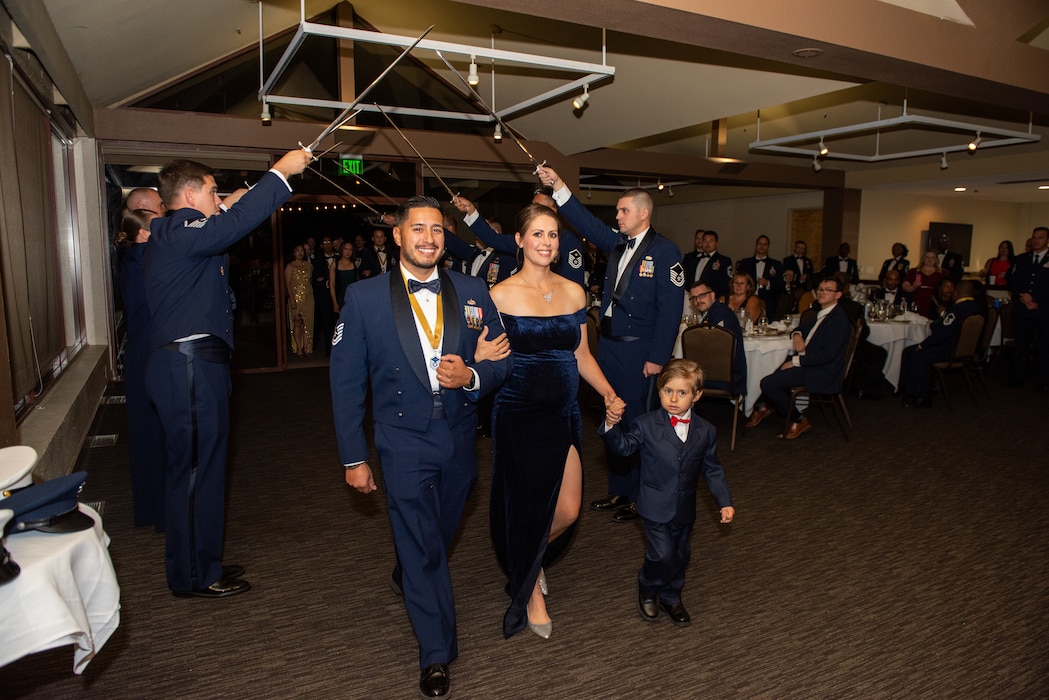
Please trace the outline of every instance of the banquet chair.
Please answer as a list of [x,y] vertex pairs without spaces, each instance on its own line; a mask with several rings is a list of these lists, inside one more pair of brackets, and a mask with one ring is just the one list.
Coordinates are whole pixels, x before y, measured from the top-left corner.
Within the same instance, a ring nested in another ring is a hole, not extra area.
[[[730,446],[730,451],[734,451],[738,426],[742,423],[739,419],[743,410],[745,387],[735,387],[733,380],[733,361],[735,354],[736,335],[731,331],[708,323],[686,328],[682,333],[682,354],[684,358],[696,362],[704,372],[704,387],[702,399],[709,398],[726,398],[733,406],[733,416]],[[727,383],[729,390],[711,388],[706,385],[710,382]]]
[[[791,390],[790,405],[792,407],[800,396],[807,396],[809,405],[819,404],[825,416],[827,404],[834,408],[836,418],[843,435],[847,442],[851,440],[849,429],[853,425],[845,403],[846,385],[845,381],[850,371],[853,359],[860,340],[863,329],[863,323],[854,323],[845,352],[845,360],[842,370],[838,391],[830,394],[816,394],[811,392],[804,386],[795,387]],[[788,432],[790,428],[791,416],[788,410],[784,432]]]
[[979,372],[981,340],[984,334],[985,317],[979,314],[972,314],[963,320],[952,358],[948,360],[932,364],[949,410],[953,410],[946,384],[946,374],[950,372],[960,372],[963,376],[974,406],[979,407],[978,401],[972,381],[972,376],[975,372],[983,380]]

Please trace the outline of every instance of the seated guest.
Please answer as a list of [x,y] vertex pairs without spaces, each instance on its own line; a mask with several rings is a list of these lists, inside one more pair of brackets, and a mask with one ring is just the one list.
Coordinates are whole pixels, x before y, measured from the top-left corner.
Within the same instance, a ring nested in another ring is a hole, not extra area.
[[850,283],[854,284],[858,284],[860,280],[858,270],[857,260],[849,257],[851,250],[850,244],[846,242],[842,242],[839,247],[839,255],[827,258],[823,271],[823,275],[832,275],[837,271],[845,272],[848,276]]
[[1010,240],[1003,240],[998,247],[998,253],[996,257],[988,259],[983,268],[979,273],[979,277],[986,281],[987,285],[994,286],[1008,287],[1008,274],[1013,265],[1015,257],[1013,246]]
[[932,368],[933,363],[950,360],[953,355],[964,318],[983,311],[974,300],[972,283],[964,279],[956,285],[956,300],[944,316],[932,323],[930,334],[922,343],[905,348],[902,357],[899,388],[904,397],[904,405],[908,407],[927,407],[931,406]]
[[906,257],[909,251],[904,244],[897,242],[892,247],[892,257],[884,261],[878,277],[879,284],[884,284],[884,280],[886,275],[889,270],[895,270],[901,277],[906,274],[910,266],[910,262]]
[[882,282],[883,286],[877,289],[873,293],[874,299],[886,302],[894,306],[904,303],[909,307],[912,301],[911,296],[900,287],[901,277],[901,273],[894,269],[889,269],[885,274]]
[[901,285],[904,291],[910,294],[914,305],[916,305],[919,313],[926,314],[931,305],[931,298],[940,280],[947,276],[946,272],[939,267],[937,251],[929,250],[923,253],[921,265],[908,271]]
[[778,320],[783,319],[785,315],[798,313],[798,303],[805,290],[801,284],[796,283],[796,276],[793,268],[788,267],[784,269],[783,275],[784,287],[777,301],[777,306],[772,315],[772,320]]
[[930,306],[926,315],[932,320],[935,320],[942,317],[954,301],[955,291],[955,286],[953,282],[950,278],[944,277],[937,285],[936,290],[932,296]]
[[[747,370],[742,332],[737,316],[723,302],[715,300],[715,293],[711,286],[704,282],[696,282],[690,289],[690,302],[701,323],[708,323],[731,331],[736,336],[736,342],[733,360],[733,381],[735,391],[742,393],[746,392]],[[730,387],[725,382],[706,381],[708,388],[729,391]]]
[[746,316],[752,323],[756,323],[761,313],[761,301],[755,293],[755,284],[753,278],[747,273],[737,272],[732,278],[730,294],[718,300],[727,305],[738,317],[740,308],[745,309]]
[[883,371],[888,354],[887,349],[869,342],[870,329],[866,320],[863,306],[851,298],[847,274],[843,272],[836,272],[833,276],[842,284],[843,295],[838,304],[845,313],[852,327],[861,327],[860,339],[855,351],[851,373],[852,378],[851,386],[859,398],[878,399],[883,398],[885,387],[885,379]]
[[805,322],[792,333],[793,352],[781,368],[761,381],[762,396],[747,423],[747,427],[754,427],[774,412],[784,417],[790,414],[789,430],[776,436],[783,439],[794,439],[811,429],[811,423],[790,402],[791,389],[802,385],[810,392],[820,394],[834,394],[840,391],[846,352],[851,334],[851,326],[843,309],[839,306],[844,290],[839,280],[833,277],[826,277],[818,283],[816,291],[820,310],[813,319]]
[[814,269],[812,261],[807,255],[807,244],[802,239],[795,242],[793,250],[793,254],[785,258],[783,262],[784,266],[784,273],[791,269],[794,273],[794,279],[796,286],[803,290],[808,289],[814,274]]

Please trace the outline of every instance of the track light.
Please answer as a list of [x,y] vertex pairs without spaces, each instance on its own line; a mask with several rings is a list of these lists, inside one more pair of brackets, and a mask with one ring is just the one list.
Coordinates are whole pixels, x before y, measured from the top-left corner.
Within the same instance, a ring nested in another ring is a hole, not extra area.
[[493,134],[494,141],[497,143],[501,143],[503,136],[501,125],[497,123],[495,126]]
[[271,126],[272,122],[272,118],[268,103],[265,99],[263,103],[261,115],[261,122],[262,126]]
[[657,182],[657,188],[659,191],[663,191],[665,189],[665,185],[661,182],[661,177]]
[[813,162],[812,166],[814,171],[817,172],[821,171],[822,167],[818,160],[818,156],[814,155],[813,158]]
[[968,143],[967,148],[970,153],[974,153],[982,142],[981,132],[977,132],[976,136],[973,140]]
[[592,199],[592,188],[588,188],[587,195],[587,200]]
[[668,185],[668,191],[667,189],[668,197],[674,197],[674,193],[672,188],[673,187]]
[[587,103],[589,98],[588,89],[589,85],[585,85],[583,94],[578,96],[573,100],[572,105],[575,110],[581,110]]
[[476,57],[472,55],[467,81],[470,86],[475,88],[479,83],[479,79],[476,61]]
[[946,155],[946,152],[944,152],[941,157],[940,166],[940,170],[944,170],[948,169],[948,163]]
[[828,155],[829,149],[825,146],[823,137],[821,135],[819,142],[819,156],[824,157]]

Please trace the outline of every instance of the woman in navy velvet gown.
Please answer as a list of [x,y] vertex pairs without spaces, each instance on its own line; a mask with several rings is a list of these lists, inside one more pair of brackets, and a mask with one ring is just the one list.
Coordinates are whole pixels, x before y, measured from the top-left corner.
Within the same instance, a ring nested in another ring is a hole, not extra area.
[[513,351],[513,373],[495,396],[492,422],[494,454],[490,533],[500,563],[508,577],[507,592],[511,599],[502,624],[505,638],[527,627],[543,638],[549,638],[552,628],[540,583],[544,566],[557,557],[567,545],[580,509],[582,494],[581,421],[577,398],[579,376],[589,383],[610,405],[620,401],[590,353],[586,337],[585,292],[579,285],[550,271],[550,266],[558,253],[558,220],[553,210],[533,203],[518,215],[516,239],[519,249],[519,272],[491,289]]

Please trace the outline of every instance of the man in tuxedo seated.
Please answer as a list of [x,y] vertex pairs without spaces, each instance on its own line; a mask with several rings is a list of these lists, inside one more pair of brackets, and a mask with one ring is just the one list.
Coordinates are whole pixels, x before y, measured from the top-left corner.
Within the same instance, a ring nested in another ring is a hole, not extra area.
[[802,385],[810,392],[818,394],[835,394],[840,391],[846,352],[852,327],[840,303],[844,290],[839,280],[831,275],[819,281],[816,290],[820,309],[816,316],[800,325],[792,334],[792,352],[781,368],[761,381],[762,396],[747,423],[747,427],[754,427],[774,412],[784,417],[790,414],[790,425],[787,431],[776,436],[782,439],[795,439],[811,429],[811,422],[790,403],[791,389]]
[[827,258],[823,272],[824,275],[832,275],[836,272],[844,272],[848,275],[848,279],[851,284],[858,284],[860,280],[858,270],[857,261],[849,256],[851,252],[851,248],[850,244],[846,242],[842,242],[839,247],[839,255]]
[[[746,393],[747,369],[742,332],[738,318],[726,304],[717,300],[716,293],[708,283],[695,281],[689,291],[689,300],[694,311],[699,317],[701,323],[708,323],[731,331],[736,339],[732,367],[733,383],[736,392]],[[730,387],[726,382],[706,381],[706,387],[714,389],[729,391]]]
[[901,279],[898,271],[894,269],[890,269],[886,271],[883,281],[883,286],[873,291],[873,297],[875,300],[884,301],[891,305],[896,306],[902,303],[907,304],[908,308],[912,302],[911,295],[904,291],[900,286]]
[[904,348],[902,359],[899,388],[904,397],[904,406],[909,407],[931,407],[932,367],[934,363],[948,360],[952,357],[964,319],[975,313],[982,313],[980,308],[973,298],[973,287],[971,282],[964,280],[956,284],[956,298],[954,303],[943,316],[932,323],[929,336],[921,343]]

